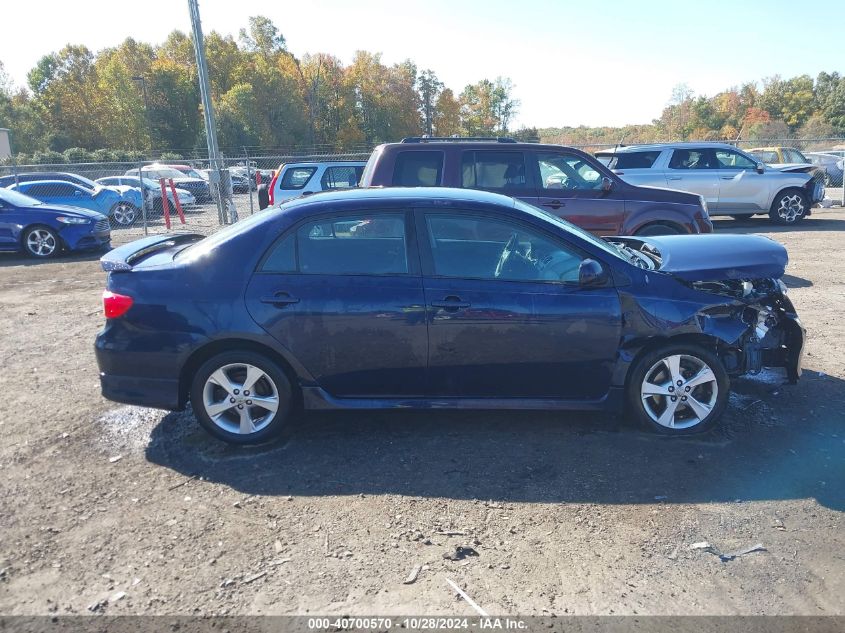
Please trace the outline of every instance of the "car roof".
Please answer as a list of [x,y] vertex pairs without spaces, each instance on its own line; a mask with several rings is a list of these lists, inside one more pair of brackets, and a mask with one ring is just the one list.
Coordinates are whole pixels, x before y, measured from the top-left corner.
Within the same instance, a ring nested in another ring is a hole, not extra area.
[[307,167],[325,165],[338,165],[343,166],[348,165],[350,166],[365,165],[367,161],[307,161],[303,162],[282,163],[283,168],[290,168]]
[[733,150],[740,149],[729,143],[723,142],[703,141],[701,142],[654,143],[642,144],[624,145],[597,151],[596,154],[603,154],[624,153],[636,151],[658,150],[671,149],[689,149],[700,148],[723,149],[731,149]]
[[44,180],[40,180],[28,181],[23,183],[19,183],[20,187],[26,186],[28,187],[34,185],[42,184],[59,185],[69,185],[77,187],[82,187],[84,186],[77,183],[62,180],[46,179]]
[[555,144],[520,142],[498,142],[494,139],[487,141],[465,141],[457,138],[453,140],[447,140],[400,142],[384,143],[375,148],[382,150],[386,148],[395,149],[410,149],[434,151],[444,148],[460,147],[465,150],[490,149],[502,151],[527,150],[531,149],[536,150],[559,149],[572,150],[583,152],[583,150],[570,146]]

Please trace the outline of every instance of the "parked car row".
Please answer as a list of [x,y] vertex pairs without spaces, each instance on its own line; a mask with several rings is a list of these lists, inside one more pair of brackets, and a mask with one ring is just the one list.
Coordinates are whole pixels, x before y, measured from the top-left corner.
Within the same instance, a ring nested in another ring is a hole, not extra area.
[[631,183],[657,187],[672,187],[697,193],[706,199],[710,215],[729,215],[736,218],[765,213],[777,224],[794,224],[810,214],[812,207],[824,198],[823,179],[815,177],[815,167],[810,164],[770,166],[731,145],[722,143],[679,143],[629,146],[598,152],[597,156],[621,177]]

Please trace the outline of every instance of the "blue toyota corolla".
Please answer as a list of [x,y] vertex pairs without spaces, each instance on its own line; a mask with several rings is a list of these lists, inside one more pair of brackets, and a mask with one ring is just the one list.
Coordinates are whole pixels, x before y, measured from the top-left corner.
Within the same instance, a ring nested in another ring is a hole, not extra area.
[[102,214],[77,207],[46,204],[13,190],[0,188],[0,251],[22,251],[33,257],[45,259],[56,256],[63,250],[86,250],[109,247],[111,238],[109,220]]
[[263,442],[282,431],[293,409],[460,408],[625,409],[655,431],[677,435],[705,430],[716,422],[727,404],[730,376],[781,366],[791,382],[798,379],[805,334],[781,280],[788,257],[781,245],[761,236],[713,235],[599,239],[542,210],[500,195],[465,189],[353,189],[299,199],[231,226],[210,237],[187,234],[150,237],[113,250],[101,259],[109,274],[104,299],[106,325],[95,341],[103,394],[114,401],[179,410],[190,401],[200,423],[217,438],[240,444]]

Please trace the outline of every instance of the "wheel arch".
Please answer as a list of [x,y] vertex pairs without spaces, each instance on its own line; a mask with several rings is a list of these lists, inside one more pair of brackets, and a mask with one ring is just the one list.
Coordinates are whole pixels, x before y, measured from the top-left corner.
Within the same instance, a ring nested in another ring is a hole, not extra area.
[[677,231],[678,234],[685,235],[690,234],[683,225],[670,220],[653,220],[645,223],[636,228],[634,235],[641,235],[643,231],[651,227],[660,226],[670,228]]
[[195,350],[184,363],[179,376],[179,400],[180,408],[185,406],[188,402],[193,376],[203,363],[217,354],[229,351],[246,350],[264,355],[277,364],[284,373],[291,385],[292,394],[295,406],[301,405],[302,397],[300,378],[289,361],[278,351],[267,345],[244,338],[228,338],[212,341]]
[[782,194],[793,190],[801,194],[805,199],[809,208],[811,204],[804,187],[796,184],[788,184],[790,185],[785,185],[777,189],[775,193],[772,197],[769,203],[769,210],[772,210],[775,203]]
[[28,232],[33,229],[40,227],[48,229],[56,235],[61,250],[69,250],[69,246],[61,234],[60,230],[45,223],[36,221],[21,228],[18,237],[19,246],[22,252],[26,253],[25,238]]
[[647,340],[633,355],[625,368],[624,385],[626,392],[633,370],[643,357],[661,347],[680,344],[692,344],[703,348],[714,353],[724,363],[723,356],[730,348],[724,341],[716,336],[703,333],[682,333],[671,336],[663,336]]

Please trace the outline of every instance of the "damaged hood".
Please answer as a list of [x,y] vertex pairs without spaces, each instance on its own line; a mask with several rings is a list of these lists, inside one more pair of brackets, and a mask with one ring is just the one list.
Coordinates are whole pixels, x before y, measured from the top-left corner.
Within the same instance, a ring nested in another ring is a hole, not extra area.
[[768,238],[757,235],[725,234],[707,234],[703,235],[675,235],[633,238],[611,238],[615,241],[623,241],[637,249],[655,255],[660,261],[659,271],[670,273],[686,281],[742,280],[767,278],[776,279],[783,276],[788,260],[787,251],[782,245]]

